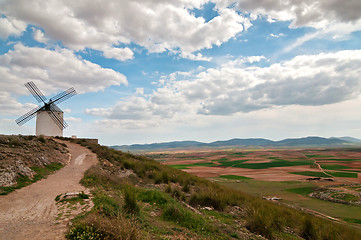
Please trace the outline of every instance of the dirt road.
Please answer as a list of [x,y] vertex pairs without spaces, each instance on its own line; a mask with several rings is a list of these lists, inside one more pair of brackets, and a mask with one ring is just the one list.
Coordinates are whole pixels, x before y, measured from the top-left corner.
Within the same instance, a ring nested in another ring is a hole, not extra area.
[[86,170],[92,165],[97,163],[96,155],[88,149],[76,144],[64,142],[68,147],[71,156],[70,163],[54,174],[50,175],[47,179],[42,180],[4,196],[0,196],[0,239],[4,240],[19,239],[23,240],[32,239],[65,239],[64,235],[68,221],[67,219],[60,220],[56,220],[59,210],[55,200],[57,195],[68,192],[85,191],[86,189],[78,183]]

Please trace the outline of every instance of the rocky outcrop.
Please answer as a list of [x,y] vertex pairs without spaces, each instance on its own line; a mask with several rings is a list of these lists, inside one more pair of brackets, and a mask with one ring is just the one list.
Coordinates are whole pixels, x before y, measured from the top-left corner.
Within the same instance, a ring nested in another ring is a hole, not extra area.
[[0,187],[11,187],[17,185],[17,179],[21,176],[25,176],[32,179],[36,173],[30,167],[43,167],[52,163],[56,162],[65,164],[68,160],[67,150],[66,145],[61,144],[49,138],[30,136],[12,135],[14,136],[0,135]]

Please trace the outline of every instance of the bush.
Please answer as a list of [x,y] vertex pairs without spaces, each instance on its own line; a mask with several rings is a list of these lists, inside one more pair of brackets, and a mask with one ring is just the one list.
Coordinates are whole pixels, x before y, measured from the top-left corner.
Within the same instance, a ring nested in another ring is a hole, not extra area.
[[90,226],[82,224],[78,224],[71,229],[66,236],[67,239],[73,240],[88,240],[92,239],[93,240],[100,240],[104,239],[101,233],[97,232],[97,230],[93,227],[95,226]]
[[94,198],[93,201],[95,205],[95,209],[96,209],[102,214],[106,216],[112,217],[119,216],[119,215],[121,212],[121,207],[119,203],[114,199],[102,193],[97,193]]
[[73,226],[70,230],[66,236],[69,239],[82,239],[86,240],[95,239],[120,240],[126,239],[127,240],[136,240],[141,239],[142,233],[141,235],[140,229],[136,220],[131,218],[126,218],[121,215],[113,218],[109,218],[97,215],[94,213],[90,213],[78,223]]
[[310,217],[307,217],[304,222],[303,227],[301,233],[301,237],[302,237],[306,240],[315,240],[320,239],[319,232],[318,234],[317,228],[314,223]]
[[38,140],[43,143],[46,143],[46,138],[45,140],[44,136],[40,135],[42,136],[38,137]]
[[152,204],[155,203],[161,205],[168,203],[169,200],[167,198],[164,193],[163,193],[158,190],[150,190],[148,191],[143,191],[138,194],[138,199],[144,202],[147,202]]
[[124,198],[124,202],[123,209],[127,212],[133,214],[138,214],[139,212],[139,207],[136,200],[136,190],[132,185],[126,184],[124,184],[122,189],[123,189]]
[[216,192],[206,191],[204,192],[199,192],[192,195],[190,199],[189,203],[194,206],[200,205],[201,206],[205,206],[212,207],[217,210],[223,211],[227,205],[227,201],[225,197],[220,192]]
[[176,223],[183,227],[185,227],[191,230],[201,231],[208,227],[205,221],[201,216],[197,215],[189,210],[175,204],[169,204],[164,210],[162,215],[163,219]]

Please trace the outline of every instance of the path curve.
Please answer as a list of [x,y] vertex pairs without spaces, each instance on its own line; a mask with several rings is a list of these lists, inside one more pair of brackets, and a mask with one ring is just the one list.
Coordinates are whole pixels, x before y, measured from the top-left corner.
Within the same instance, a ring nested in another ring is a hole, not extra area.
[[85,191],[86,189],[79,182],[83,176],[84,172],[91,166],[98,162],[96,155],[86,148],[76,144],[64,141],[68,147],[71,158],[69,164],[53,174],[44,179],[4,196],[0,196],[0,239],[5,240],[22,239],[20,240],[31,239],[64,239],[68,221],[56,221],[58,211],[55,200],[56,196],[63,193],[70,192]]

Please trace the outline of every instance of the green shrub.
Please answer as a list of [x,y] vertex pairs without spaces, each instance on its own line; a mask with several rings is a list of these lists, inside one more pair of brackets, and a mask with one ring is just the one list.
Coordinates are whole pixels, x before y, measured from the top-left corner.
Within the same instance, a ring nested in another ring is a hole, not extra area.
[[163,172],[159,172],[155,177],[155,184],[165,183],[169,183],[170,182],[170,178],[167,172],[165,171],[161,171]]
[[106,216],[112,217],[117,216],[121,213],[121,207],[118,201],[117,201],[111,197],[108,196],[102,193],[97,193],[94,198],[93,201],[96,209],[102,214]]
[[201,231],[208,227],[205,221],[201,216],[197,215],[189,210],[185,208],[175,204],[169,204],[164,210],[162,216],[164,220],[171,221],[178,224],[183,227],[185,227],[191,230],[200,231]]
[[40,135],[42,136],[38,137],[38,140],[43,143],[46,143],[46,138],[45,140],[44,136]]
[[301,237],[302,237],[306,240],[314,240],[321,239],[319,235],[319,233],[317,227],[316,228],[315,224],[310,217],[307,217],[304,222],[303,225],[301,232]]
[[147,202],[152,204],[155,203],[161,205],[168,203],[169,201],[165,195],[167,195],[158,190],[149,190],[147,191],[141,191],[137,196],[140,201]]
[[81,191],[78,195],[79,198],[84,199],[89,199],[89,196],[82,191],[82,193]]
[[269,206],[265,206],[263,203],[259,202],[259,205],[255,206],[251,206],[247,211],[246,221],[246,228],[253,232],[257,233],[269,239],[275,239],[277,232],[282,232],[286,224],[285,223],[286,219],[279,213]]
[[101,215],[97,215],[94,211],[81,219],[72,227],[66,236],[69,239],[82,239],[86,240],[90,239],[123,240],[135,240],[142,239],[141,231],[138,223],[136,219],[131,218],[120,215],[116,217],[109,218]]
[[71,229],[66,236],[67,239],[72,240],[100,240],[104,239],[101,233],[100,233],[96,230],[94,226],[90,226],[83,224],[78,224]]
[[222,193],[220,192],[204,191],[193,194],[191,197],[189,203],[194,206],[200,205],[201,206],[205,206],[212,207],[217,210],[223,211],[224,209],[227,205],[227,201],[226,196],[222,195]]
[[137,203],[136,194],[136,190],[133,186],[129,184],[125,184],[122,188],[124,196],[124,202],[123,209],[127,212],[133,214],[138,214],[139,212],[139,207]]

